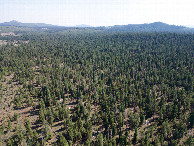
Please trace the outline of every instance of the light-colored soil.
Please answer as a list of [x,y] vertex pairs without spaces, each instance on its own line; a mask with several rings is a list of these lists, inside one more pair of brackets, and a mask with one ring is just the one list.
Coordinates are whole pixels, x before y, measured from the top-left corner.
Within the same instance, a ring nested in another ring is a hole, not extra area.
[[[0,84],[2,84],[2,90],[0,93],[1,97],[0,108],[0,126],[4,123],[7,128],[9,117],[13,117],[14,113],[18,114],[19,116],[17,120],[18,121],[13,121],[11,125],[12,128],[10,132],[5,133],[4,135],[0,136],[0,140],[3,140],[2,145],[6,145],[5,142],[8,139],[14,134],[16,125],[21,128],[24,129],[24,120],[27,118],[30,122],[32,130],[33,129],[40,131],[42,127],[40,126],[42,125],[37,125],[36,122],[39,117],[38,115],[39,111],[38,109],[34,109],[33,107],[29,107],[25,104],[23,104],[21,108],[17,109],[13,103],[12,102],[19,88],[22,88],[22,85],[20,85],[16,82],[13,82],[12,80],[14,76],[14,73],[11,74],[6,76],[0,81]],[[144,137],[146,132],[150,132],[151,127],[153,126],[154,128],[152,132],[152,136],[149,141],[153,141],[155,140],[157,136],[156,134],[161,127],[157,127],[157,123],[155,122],[158,121],[153,119],[159,119],[158,115],[153,116],[153,117],[146,119],[144,123],[138,127],[138,139],[142,138]],[[128,140],[132,141],[135,131],[135,129],[131,130],[129,130],[130,125],[129,124],[129,113],[132,112],[136,112],[140,113],[140,110],[137,106],[136,108],[129,108],[125,109],[124,116],[124,125],[121,129],[124,134],[127,129],[129,133],[129,135]],[[52,139],[47,141],[44,145],[51,145],[51,144],[56,142],[59,135],[59,133],[64,131],[64,120],[54,122],[51,128],[53,135]],[[70,115],[71,117],[77,104],[76,100],[71,100],[70,94],[65,94],[65,96],[70,98],[66,98],[66,108],[70,110]],[[96,140],[94,139],[97,133],[104,131],[104,129],[101,124],[98,125],[93,127],[92,140]],[[179,144],[183,144],[183,143],[191,134],[193,137],[194,129],[194,128],[189,130],[188,131],[180,141]],[[93,114],[97,111],[99,111],[99,106],[95,106],[95,104],[91,104],[91,109],[89,118],[91,118]],[[37,70],[40,68],[37,66],[32,68],[34,69],[32,70]],[[38,105],[38,101],[34,101],[33,103],[37,105]],[[157,102],[161,101],[160,100],[160,97],[159,96]],[[88,103],[86,102],[82,105],[87,105]],[[39,86],[35,88],[42,88]],[[60,103],[63,102],[61,99]],[[8,129],[6,128],[5,132]],[[40,132],[39,135],[40,137]]]
[[184,134],[183,138],[180,139],[179,145],[183,145],[186,140],[191,136],[193,137],[194,135],[194,128],[190,129],[187,131],[188,132]]
[[2,87],[2,95],[1,95],[2,97],[0,105],[0,125],[2,124],[2,120],[7,118],[9,114],[12,116],[14,115],[13,109],[13,105],[12,102],[16,93],[16,92],[21,85],[17,85],[19,84],[15,82],[12,82],[12,86],[10,83],[9,85],[9,81],[13,79],[14,74],[10,74],[12,75],[7,76],[4,78],[2,79],[6,81],[4,82],[1,81]]
[[1,33],[1,36],[20,36],[18,35],[17,35],[13,32],[8,32],[6,33]]
[[0,40],[0,46],[8,44],[7,43],[7,41],[5,40]]
[[7,44],[17,46],[21,45],[22,43],[26,44],[30,42],[28,41],[20,41],[22,40],[18,41],[16,40],[12,41],[0,40],[0,46],[7,45]]
[[24,122],[25,118],[28,118],[32,126],[33,127],[37,126],[34,124],[38,118],[38,116],[34,110],[33,107],[28,107],[27,105],[23,105],[21,108],[17,109],[13,103],[14,97],[16,95],[17,91],[23,85],[20,85],[16,82],[12,82],[10,85],[9,82],[13,79],[14,75],[15,74],[10,74],[12,75],[6,76],[0,81],[0,82],[2,85],[2,91],[0,107],[0,127],[4,122],[6,129],[9,119],[9,117],[13,117],[14,115],[14,113],[19,115],[17,121],[15,121],[11,122],[11,126],[12,128],[10,132],[7,132],[3,135],[0,138],[3,142],[2,145],[5,145],[4,140],[6,140],[10,138],[14,133],[16,125],[21,128],[24,129]]

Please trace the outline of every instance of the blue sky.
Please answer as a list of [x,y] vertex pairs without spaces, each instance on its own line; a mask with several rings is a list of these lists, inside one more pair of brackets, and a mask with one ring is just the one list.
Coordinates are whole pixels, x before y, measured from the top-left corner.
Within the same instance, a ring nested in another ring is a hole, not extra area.
[[72,26],[82,24],[86,24],[94,26],[109,26],[114,25],[135,24],[150,23],[158,21],[164,22],[169,24],[182,25],[194,25],[194,0],[0,0],[0,22],[7,22],[12,20],[16,20],[22,22],[45,23],[66,26]]

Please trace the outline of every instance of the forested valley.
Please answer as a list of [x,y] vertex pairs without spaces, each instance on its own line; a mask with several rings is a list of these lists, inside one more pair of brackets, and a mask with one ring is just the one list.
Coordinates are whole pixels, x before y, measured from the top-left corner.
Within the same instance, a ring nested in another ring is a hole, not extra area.
[[103,32],[82,30],[82,32],[40,32],[22,33],[18,35],[0,36],[0,145],[14,146],[17,145],[51,145],[70,146],[77,145],[98,146],[153,145],[157,146],[164,145],[174,146],[179,145],[193,145],[193,127],[194,121],[193,104],[193,72],[194,38],[194,34],[168,33],[136,33],[114,32]]

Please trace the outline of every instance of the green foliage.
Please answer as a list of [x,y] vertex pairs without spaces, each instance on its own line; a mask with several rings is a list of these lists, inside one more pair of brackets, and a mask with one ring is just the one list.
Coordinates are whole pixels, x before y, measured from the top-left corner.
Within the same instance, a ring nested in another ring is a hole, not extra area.
[[59,138],[59,145],[64,146],[68,146],[68,143],[64,136],[63,137],[62,133],[60,133]]
[[138,129],[136,127],[133,139],[133,144],[136,144],[138,140]]
[[96,144],[98,146],[103,146],[103,136],[101,132],[97,137]]
[[12,128],[10,119],[8,122],[7,129],[8,133]]
[[138,127],[140,122],[140,117],[138,113],[130,113],[129,118],[129,120],[130,128],[133,129]]
[[[32,145],[46,144],[53,135],[52,130],[57,133],[57,144],[62,145],[73,145],[77,144],[92,145],[128,145],[132,141],[136,145],[142,144],[147,145],[153,144],[158,145],[170,144],[174,145],[178,144],[183,137],[193,126],[193,63],[193,56],[194,34],[162,33],[118,33],[92,32],[88,30],[72,30],[71,32],[52,29],[48,30],[50,33],[43,31],[38,32],[36,31],[15,37],[4,37],[0,36],[0,40],[12,41],[17,40],[21,42],[16,46],[9,44],[0,46],[0,76],[2,83],[0,83],[0,89],[2,89],[0,106],[3,102],[9,102],[9,98],[4,98],[5,90],[9,90],[10,84],[3,85],[8,81],[6,75],[14,75],[13,79],[9,80],[14,90],[16,84],[22,84],[14,94],[14,100],[7,106],[10,106],[13,102],[15,112],[14,116],[10,116],[5,126],[1,126],[0,132],[3,136],[5,129],[12,132],[13,136],[8,138],[6,142],[10,145],[25,143]],[[39,118],[33,123],[26,119],[24,124],[26,131],[24,132],[18,127],[13,127],[17,131],[11,130],[14,120],[18,122],[20,110],[31,109],[26,113],[29,117],[34,116]],[[138,129],[146,132],[138,136]],[[32,124],[37,126],[33,131]],[[61,126],[56,132],[57,126]],[[29,41],[27,44],[22,41]]]
[[194,143],[194,138],[192,136],[188,136],[190,137],[184,142],[185,145],[192,146]]
[[51,128],[47,122],[45,120],[42,125],[41,135],[42,135],[44,141],[48,141],[47,140],[52,138],[53,134],[51,130]]
[[191,112],[189,116],[189,120],[188,120],[190,124],[188,125],[192,128],[194,125],[194,112]]

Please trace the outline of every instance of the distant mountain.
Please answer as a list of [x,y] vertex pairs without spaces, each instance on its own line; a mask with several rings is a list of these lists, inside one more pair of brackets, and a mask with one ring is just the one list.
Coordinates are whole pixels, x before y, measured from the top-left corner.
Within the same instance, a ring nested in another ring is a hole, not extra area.
[[25,27],[37,27],[41,28],[48,27],[57,27],[54,25],[42,23],[22,23],[15,20],[13,20],[9,22],[0,23],[0,26],[10,26]]
[[22,24],[22,23],[15,20],[11,20],[13,21],[1,23],[0,25],[3,26],[17,26]]
[[[25,27],[34,27],[43,28],[58,27],[66,27],[64,26],[60,26],[48,24],[42,23],[22,23],[15,20],[13,20],[9,22],[0,23],[0,26],[10,26]],[[71,27],[82,28],[88,28],[93,26],[82,24],[80,25],[73,26]]]
[[188,27],[172,25],[169,25],[165,23],[159,22],[153,22],[155,23],[145,24],[134,24],[122,25],[118,25],[105,28],[107,29],[105,30],[110,31],[127,32],[194,32],[194,29],[188,28]]
[[87,28],[94,27],[89,25],[83,24],[79,25],[74,26],[76,27],[85,28]]
[[37,28],[41,28],[46,30],[47,28],[51,29],[49,31],[53,32],[60,31],[68,29],[72,29],[77,28],[75,29],[89,28],[86,30],[93,30],[113,32],[172,32],[185,33],[183,32],[190,33],[194,33],[194,28],[191,28],[183,26],[170,25],[165,23],[160,22],[156,22],[147,24],[137,24],[119,25],[111,26],[107,27],[103,26],[99,27],[94,27],[87,25],[83,24],[70,27],[60,26],[53,25],[49,24],[41,23],[22,23],[14,20],[9,22],[0,23],[0,26],[13,26],[20,27]]

